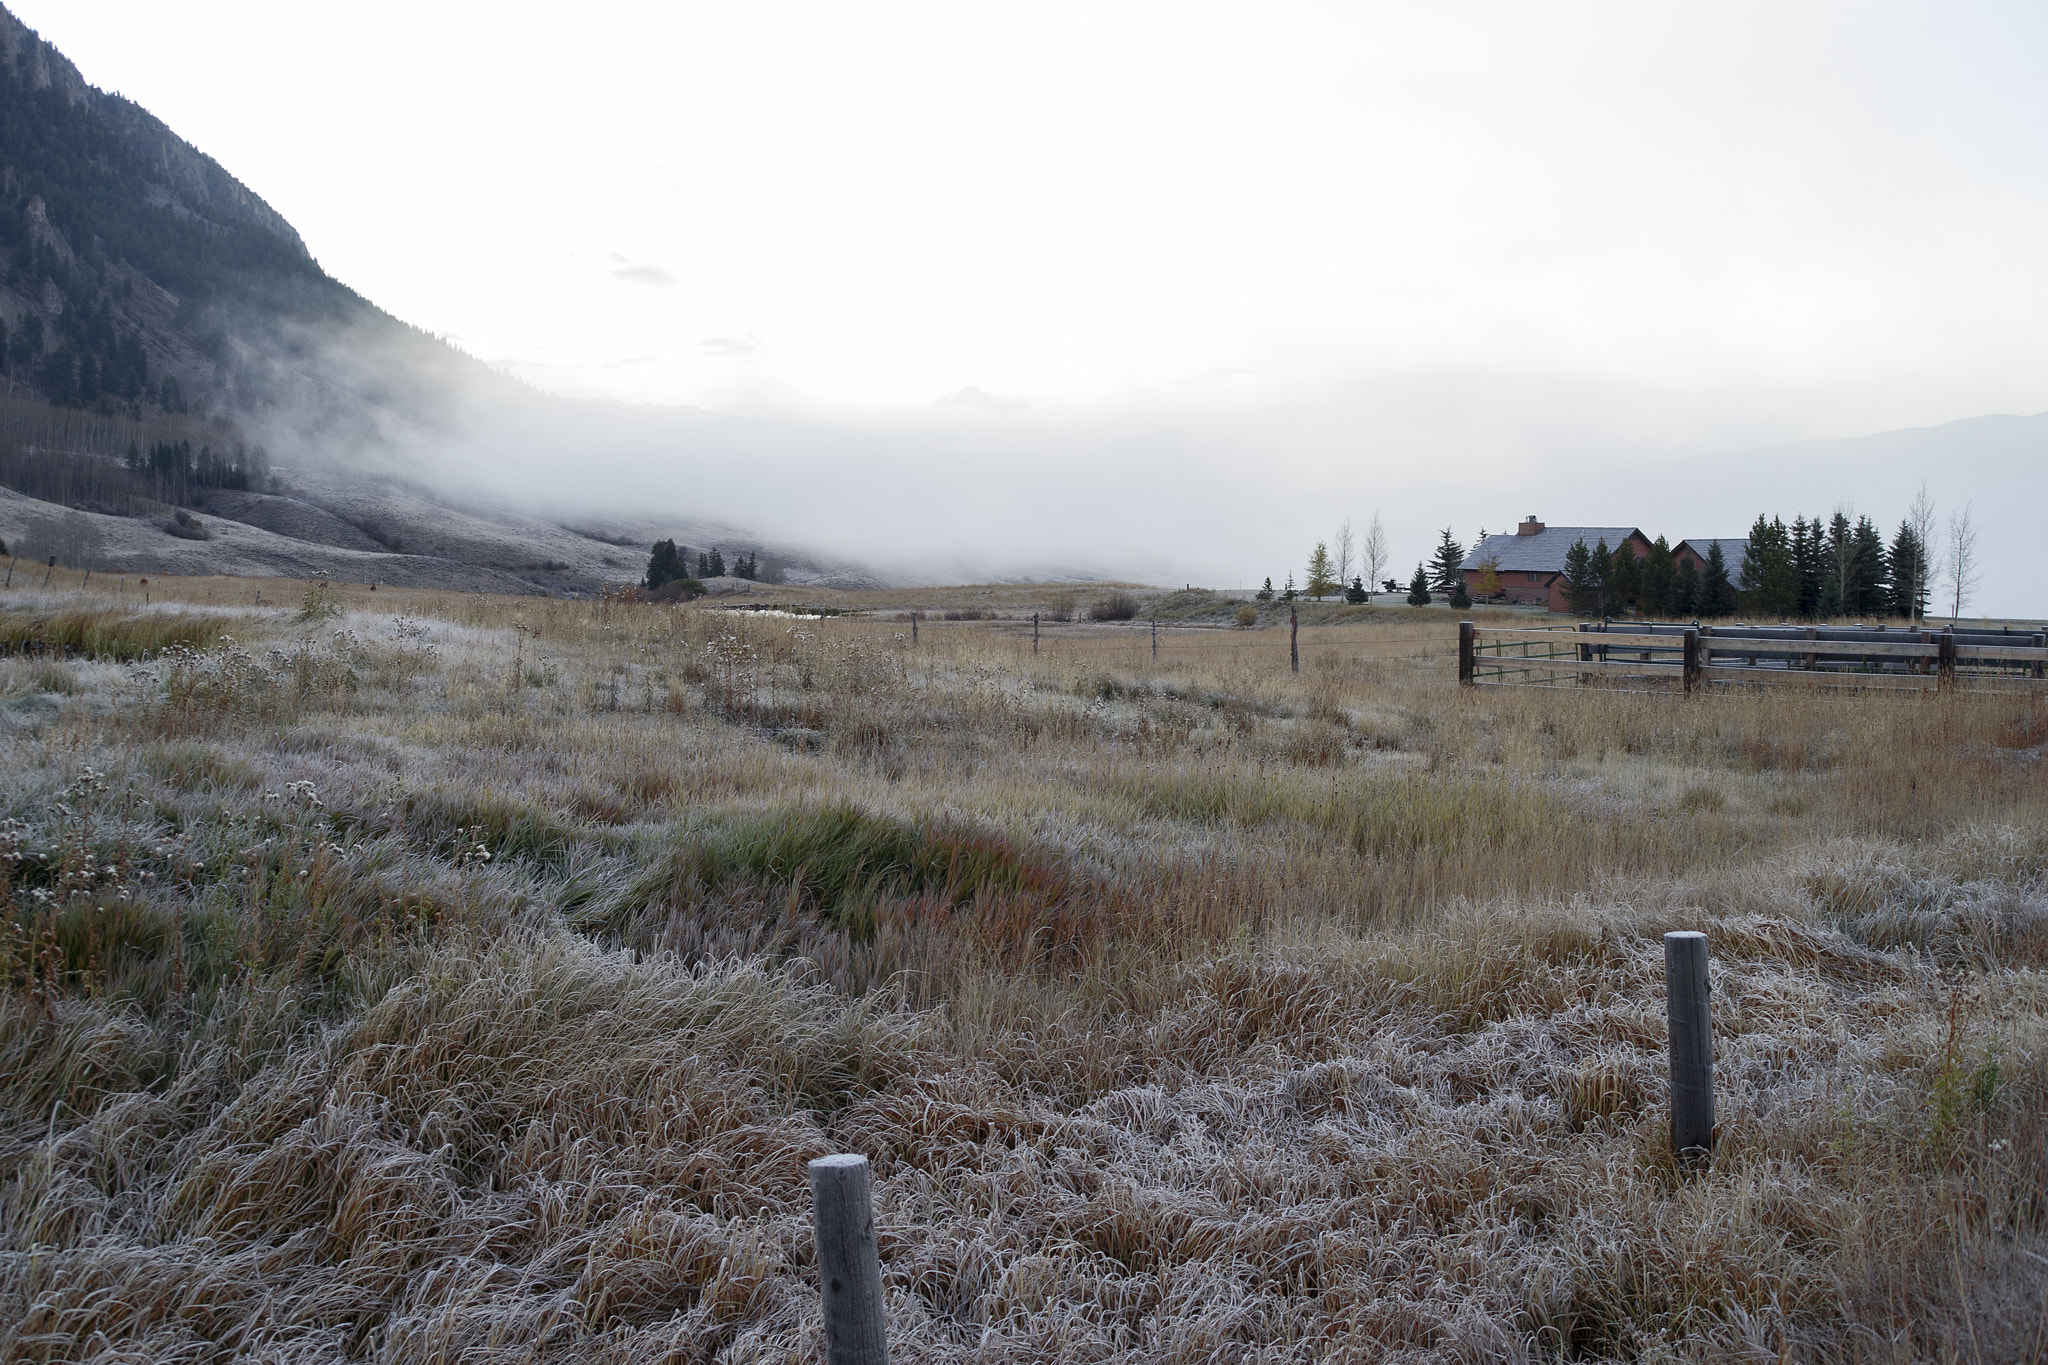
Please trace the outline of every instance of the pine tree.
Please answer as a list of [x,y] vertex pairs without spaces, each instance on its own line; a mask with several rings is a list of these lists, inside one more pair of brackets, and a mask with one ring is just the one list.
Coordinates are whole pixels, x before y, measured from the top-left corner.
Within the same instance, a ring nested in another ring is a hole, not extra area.
[[1568,610],[1581,615],[1595,614],[1599,607],[1599,585],[1593,570],[1593,553],[1580,538],[1567,550],[1564,563],[1563,580]]
[[1626,539],[1611,555],[1608,577],[1608,604],[1610,612],[1620,614],[1636,610],[1640,600],[1641,578],[1640,563]]
[[652,547],[643,585],[650,593],[669,582],[687,576],[681,564],[675,542],[672,538],[655,542]]
[[1785,619],[1801,613],[1802,571],[1795,557],[1791,533],[1779,517],[1765,518],[1761,513],[1752,527],[1741,571],[1740,587],[1752,611],[1762,616]]
[[1707,619],[1723,618],[1733,615],[1736,609],[1736,592],[1729,579],[1725,556],[1719,541],[1711,542],[1705,567],[1701,574],[1696,597],[1695,611],[1697,616]]
[[1787,614],[1811,620],[1820,614],[1821,599],[1827,572],[1825,529],[1819,518],[1809,519],[1798,516],[1792,526],[1789,547],[1796,584],[1793,601]]
[[1462,565],[1467,553],[1449,527],[1441,531],[1439,544],[1433,553],[1430,563],[1432,587],[1437,591],[1449,594],[1463,579]]
[[1462,573],[1456,581],[1448,599],[1449,606],[1460,611],[1469,608],[1472,604],[1472,600]]
[[1666,590],[1662,608],[1666,615],[1675,619],[1684,619],[1698,616],[1702,579],[1691,558],[1688,557],[1678,562]]
[[1319,601],[1324,597],[1337,591],[1340,585],[1335,576],[1334,564],[1325,543],[1317,542],[1307,564],[1307,579],[1304,591],[1307,596]]
[[1300,595],[1291,572],[1287,577],[1281,597],[1281,601],[1294,602]]
[[1262,587],[1255,595],[1256,599],[1262,602],[1269,602],[1274,599],[1275,593],[1271,578],[1268,576],[1264,579]]
[[1852,532],[1853,554],[1856,565],[1858,591],[1853,604],[1845,603],[1845,608],[1858,617],[1884,616],[1889,611],[1889,598],[1885,567],[1885,547],[1881,533],[1867,515],[1859,518]]
[[726,575],[726,564],[721,551],[718,547],[713,547],[710,553],[709,570],[712,577],[722,577]]
[[1641,612],[1659,615],[1668,613],[1675,566],[1669,544],[1661,534],[1650,546],[1640,565],[1637,601]]
[[1354,576],[1351,584],[1345,591],[1346,602],[1355,605],[1369,603],[1370,595],[1363,585],[1362,576]]
[[1418,562],[1410,587],[1407,600],[1411,606],[1428,606],[1431,601],[1429,578],[1422,564]]
[[1924,547],[1909,520],[1902,520],[1893,540],[1887,559],[1887,574],[1890,583],[1889,606],[1892,615],[1912,620],[1923,620],[1927,604],[1928,565]]
[[1823,559],[1825,570],[1816,605],[1816,615],[1823,619],[1837,618],[1852,612],[1859,593],[1852,526],[1844,512],[1837,510],[1826,524]]

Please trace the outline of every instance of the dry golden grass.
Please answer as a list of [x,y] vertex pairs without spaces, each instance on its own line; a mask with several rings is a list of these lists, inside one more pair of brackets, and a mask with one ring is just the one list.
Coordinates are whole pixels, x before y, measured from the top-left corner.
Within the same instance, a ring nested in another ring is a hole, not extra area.
[[[816,1360],[821,1352],[803,1162],[834,1149],[873,1157],[894,1358],[904,1360],[2048,1360],[2048,766],[2048,705],[2027,695],[1852,698],[1791,690],[1703,697],[1452,687],[1452,626],[1440,611],[1304,612],[1301,673],[1287,672],[1285,628],[1171,627],[1113,623],[1028,627],[1048,588],[834,597],[871,615],[808,620],[717,611],[229,581],[154,583],[148,608],[95,582],[0,596],[1,771],[0,1358],[30,1360]],[[1683,1178],[1667,1153],[1660,933],[1704,928],[1714,949],[1721,1143],[1712,1173]],[[984,604],[1007,620],[932,620]]]

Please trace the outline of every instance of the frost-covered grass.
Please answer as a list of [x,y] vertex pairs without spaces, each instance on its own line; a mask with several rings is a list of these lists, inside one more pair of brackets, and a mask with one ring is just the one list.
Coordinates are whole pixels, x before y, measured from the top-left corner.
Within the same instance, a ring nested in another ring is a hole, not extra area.
[[[40,1360],[819,1359],[804,1160],[837,1149],[872,1156],[896,1360],[2043,1359],[2048,1268],[2048,709],[2030,697],[1656,696],[1453,688],[1449,626],[1403,617],[1305,630],[1298,676],[1277,630],[1176,633],[1160,652],[1130,626],[1067,627],[1035,656],[1014,623],[908,624],[467,597],[207,585],[174,605],[52,593],[1,598],[1,727],[0,1358]],[[1721,1138],[1713,1173],[1684,1179],[1668,1159],[1660,934],[1701,927],[1713,943]]]

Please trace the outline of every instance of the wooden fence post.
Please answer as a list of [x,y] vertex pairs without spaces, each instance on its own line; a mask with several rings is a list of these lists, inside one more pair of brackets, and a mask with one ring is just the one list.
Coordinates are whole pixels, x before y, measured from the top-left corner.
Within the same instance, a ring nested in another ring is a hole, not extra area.
[[919,613],[915,611],[911,611],[910,617],[912,628],[912,637],[913,645],[916,645],[918,641],[919,619]]
[[1039,653],[1040,631],[1040,614],[1034,611],[1033,618],[1033,652],[1035,656]]
[[1458,650],[1458,680],[1461,685],[1470,685],[1474,684],[1475,664],[1475,626],[1471,620],[1459,621]]
[[1698,691],[1703,680],[1699,629],[1689,628],[1683,632],[1682,676],[1682,691],[1689,695]]
[[1156,619],[1151,622],[1151,657],[1154,664],[1156,664],[1158,655],[1158,626]]
[[1696,931],[1674,931],[1664,935],[1673,1152],[1681,1167],[1698,1169],[1711,1164],[1714,1120],[1710,986],[1706,935]]
[[1937,685],[1939,689],[1952,689],[1955,684],[1957,648],[1953,627],[1944,629],[1939,638],[1937,662]]
[[808,1163],[823,1309],[827,1365],[886,1365],[887,1346],[881,1276],[872,1208],[870,1163],[864,1156],[838,1153]]
[[1299,669],[1298,636],[1298,609],[1290,605],[1290,662],[1291,672],[1298,673]]
[[53,555],[48,557],[45,579],[42,586],[47,588],[57,558]]

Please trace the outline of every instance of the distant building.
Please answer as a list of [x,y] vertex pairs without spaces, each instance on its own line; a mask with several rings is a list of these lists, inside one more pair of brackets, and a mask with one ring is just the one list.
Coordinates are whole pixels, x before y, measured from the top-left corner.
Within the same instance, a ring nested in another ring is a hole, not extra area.
[[1693,538],[1681,541],[1673,549],[1674,566],[1689,563],[1696,572],[1704,571],[1712,545],[1718,543],[1721,548],[1727,573],[1731,582],[1738,581],[1747,550],[1748,538]]
[[1491,559],[1499,582],[1500,596],[1511,603],[1541,603],[1555,613],[1569,610],[1563,579],[1566,554],[1582,539],[1590,551],[1604,540],[1610,554],[1625,544],[1639,560],[1647,556],[1651,544],[1638,527],[1580,527],[1548,526],[1531,515],[1518,525],[1514,533],[1487,536],[1461,564],[1468,593],[1478,598],[1483,568]]

